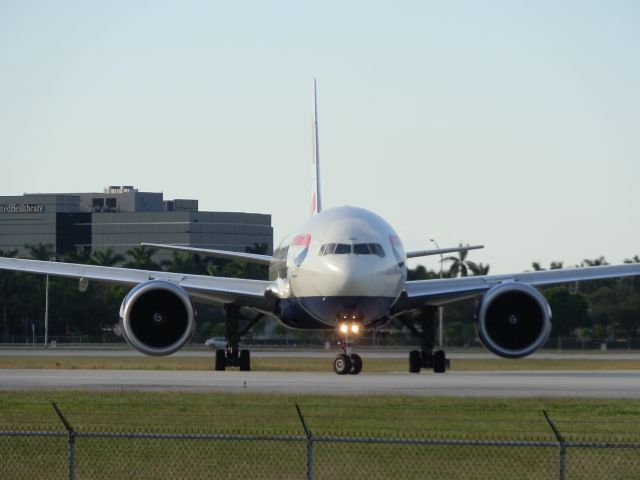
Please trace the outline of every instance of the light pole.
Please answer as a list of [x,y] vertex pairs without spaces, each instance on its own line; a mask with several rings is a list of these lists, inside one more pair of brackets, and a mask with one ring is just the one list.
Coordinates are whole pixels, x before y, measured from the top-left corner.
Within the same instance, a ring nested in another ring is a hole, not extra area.
[[[443,347],[443,309],[442,305],[438,305],[438,347],[441,348]],[[441,252],[440,257],[440,267],[439,278],[442,279],[443,277],[443,255]],[[437,249],[441,249],[435,239],[431,238],[430,241],[435,245]]]
[[[46,349],[48,346],[48,328],[49,306],[49,276],[47,273],[46,278],[45,301],[45,308],[44,331],[44,348]],[[56,256],[49,257],[49,261],[56,261]]]

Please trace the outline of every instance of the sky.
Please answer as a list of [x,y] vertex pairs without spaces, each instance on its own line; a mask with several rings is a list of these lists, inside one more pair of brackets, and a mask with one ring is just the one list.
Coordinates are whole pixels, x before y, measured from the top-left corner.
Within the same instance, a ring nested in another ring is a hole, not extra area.
[[[442,247],[466,243],[486,245],[486,249],[470,253],[470,260],[491,264],[491,274],[531,270],[531,262],[561,260],[568,266],[603,254],[611,264],[640,253],[639,177],[640,165],[640,3],[633,1],[322,1],[72,1],[0,0],[0,195],[45,192],[101,191],[106,185],[134,185],[142,191],[163,191],[166,198],[197,198],[201,210],[271,213],[276,242],[307,220],[311,186],[312,80],[317,77],[323,206],[356,205],[377,212],[398,231],[408,251],[430,247],[432,238]],[[415,261],[438,270],[437,257]]]

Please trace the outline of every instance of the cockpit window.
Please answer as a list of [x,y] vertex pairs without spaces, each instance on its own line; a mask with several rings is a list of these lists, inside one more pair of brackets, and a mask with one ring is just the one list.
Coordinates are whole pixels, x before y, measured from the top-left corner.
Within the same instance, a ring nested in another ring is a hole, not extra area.
[[380,257],[384,257],[385,253],[381,245],[373,243],[349,244],[343,244],[329,243],[321,246],[319,254],[321,256],[336,254],[345,254],[368,255],[376,255]]
[[372,243],[373,244],[367,244],[369,248],[371,253],[380,257],[384,257],[385,253],[381,245]]
[[330,244],[326,244],[322,245],[319,254],[321,256],[329,255],[335,253],[336,245],[338,244],[332,243],[328,243]]
[[357,255],[366,255],[371,253],[368,244],[354,244],[353,247],[353,253]]
[[351,245],[347,244],[336,244],[335,250],[334,253],[337,254],[347,254],[351,253]]
[[365,244],[353,244],[353,254],[369,254],[376,255],[380,257],[384,257],[385,255],[383,248],[380,244],[370,243]]

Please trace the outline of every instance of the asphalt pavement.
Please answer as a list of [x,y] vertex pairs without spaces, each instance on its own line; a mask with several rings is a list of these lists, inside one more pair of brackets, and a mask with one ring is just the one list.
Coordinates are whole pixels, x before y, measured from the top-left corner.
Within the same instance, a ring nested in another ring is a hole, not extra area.
[[[84,356],[107,357],[144,357],[145,355],[127,347],[79,347],[75,348],[61,347],[44,349],[40,346],[36,347],[24,346],[26,347],[0,347],[0,358],[4,356],[18,356],[77,357]],[[535,359],[568,360],[640,360],[640,351],[628,350],[616,350],[614,351],[547,351],[537,352],[527,358]],[[262,358],[324,358],[331,359],[338,353],[338,349],[306,349],[281,347],[275,348],[253,347],[246,347],[251,349],[251,357]],[[364,358],[371,358],[406,359],[412,347],[403,348],[354,348]],[[447,357],[453,359],[494,359],[499,358],[491,353],[483,350],[459,351],[447,351]],[[214,351],[203,349],[183,349],[171,355],[178,357],[214,357]]]
[[383,374],[337,375],[332,373],[252,372],[102,370],[64,370],[0,369],[0,390],[66,389],[70,390],[159,391],[211,391],[260,393],[354,395],[386,395],[390,394],[424,396],[479,397],[565,397],[588,398],[640,398],[640,371],[573,371],[465,372],[451,372],[444,374],[423,373],[419,374],[399,373]]

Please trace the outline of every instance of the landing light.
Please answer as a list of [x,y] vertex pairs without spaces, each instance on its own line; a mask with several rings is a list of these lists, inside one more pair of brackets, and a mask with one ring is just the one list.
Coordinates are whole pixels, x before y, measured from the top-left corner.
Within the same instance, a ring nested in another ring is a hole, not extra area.
[[347,336],[350,334],[353,335],[358,335],[362,333],[363,329],[361,323],[353,323],[343,322],[338,325],[338,329],[341,334]]

